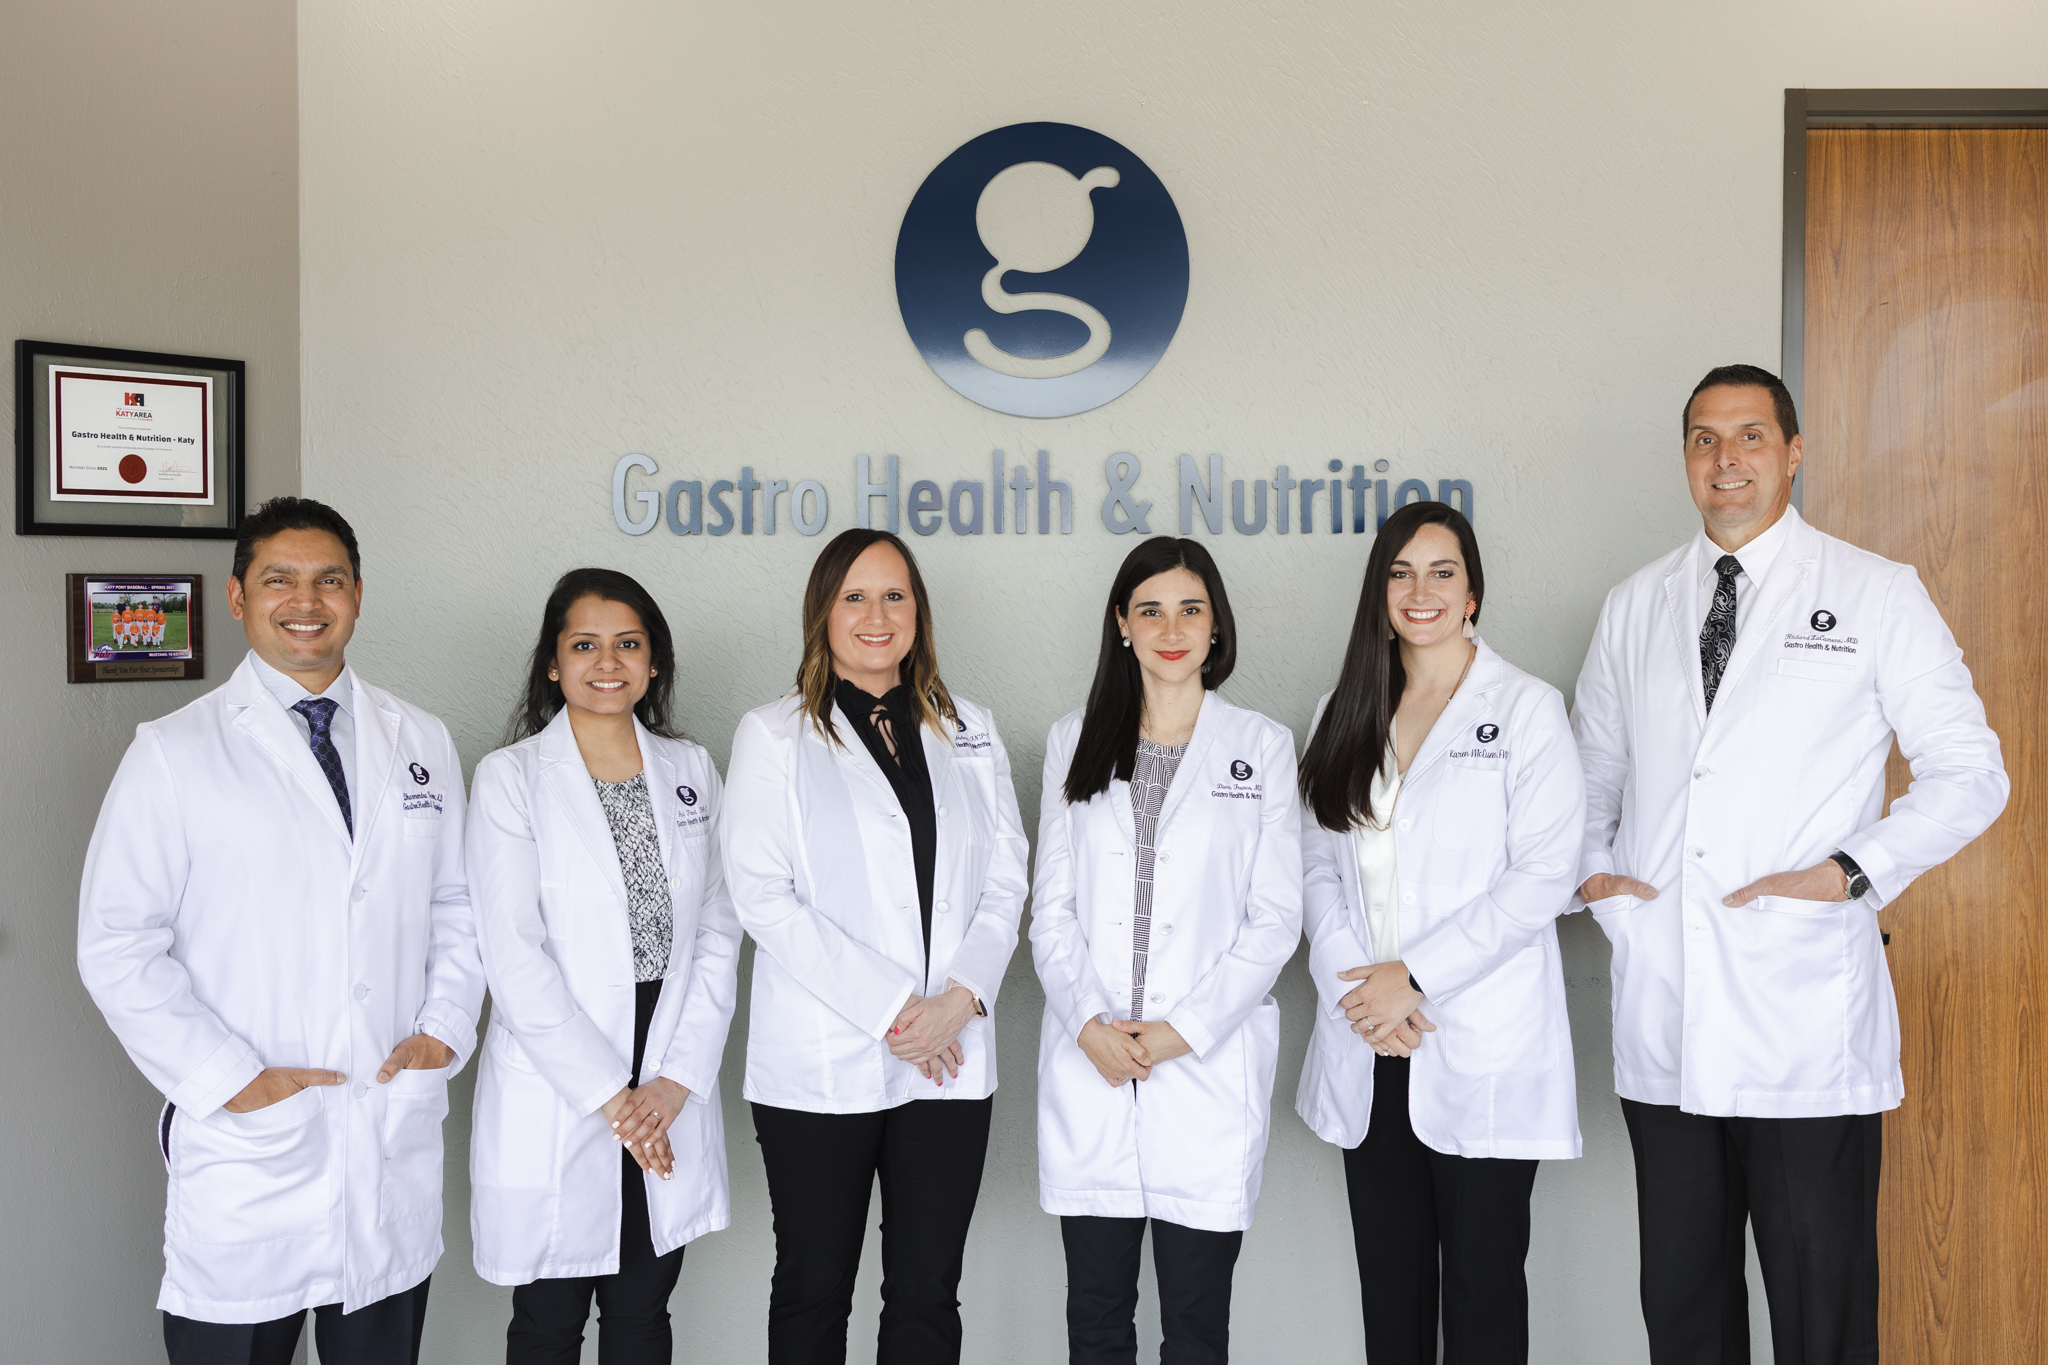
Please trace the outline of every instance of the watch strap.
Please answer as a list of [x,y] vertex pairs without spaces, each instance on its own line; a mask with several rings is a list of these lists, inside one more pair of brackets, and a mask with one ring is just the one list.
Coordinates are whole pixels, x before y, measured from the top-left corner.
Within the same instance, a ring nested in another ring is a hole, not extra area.
[[1867,876],[1853,858],[1838,849],[1828,857],[1841,867],[1847,879],[1847,899],[1861,899],[1870,889],[1871,885]]

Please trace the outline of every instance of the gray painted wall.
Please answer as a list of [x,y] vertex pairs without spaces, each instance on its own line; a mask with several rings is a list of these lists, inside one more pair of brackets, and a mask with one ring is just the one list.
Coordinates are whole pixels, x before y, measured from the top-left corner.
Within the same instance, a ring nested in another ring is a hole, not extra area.
[[[23,1365],[162,1361],[157,1292],[164,1179],[151,1132],[160,1099],[128,1062],[77,980],[74,958],[78,872],[104,789],[138,722],[177,708],[229,673],[244,646],[219,596],[231,556],[227,543],[14,536],[12,458],[14,399],[12,341],[23,338],[236,358],[248,362],[248,478],[253,499],[299,489],[296,21],[291,5],[259,0],[169,6],[149,0],[9,6],[0,51],[0,335],[8,350],[0,413],[8,445],[5,524],[0,530],[0,726],[0,1023],[8,1104],[0,1108],[0,1356]],[[196,571],[206,575],[209,681],[70,686],[64,680],[64,574],[97,571]]]

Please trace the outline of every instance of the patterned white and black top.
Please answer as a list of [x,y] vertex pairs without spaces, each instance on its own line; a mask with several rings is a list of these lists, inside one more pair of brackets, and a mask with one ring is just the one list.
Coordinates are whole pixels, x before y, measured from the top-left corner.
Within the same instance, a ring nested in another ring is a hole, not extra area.
[[1156,831],[1164,801],[1187,745],[1165,746],[1156,744],[1139,737],[1130,788],[1136,838],[1131,1019],[1142,1020],[1153,902]]
[[629,928],[632,942],[636,984],[657,980],[665,976],[672,939],[672,903],[644,771],[626,782],[612,783],[592,779],[614,839],[627,892]]

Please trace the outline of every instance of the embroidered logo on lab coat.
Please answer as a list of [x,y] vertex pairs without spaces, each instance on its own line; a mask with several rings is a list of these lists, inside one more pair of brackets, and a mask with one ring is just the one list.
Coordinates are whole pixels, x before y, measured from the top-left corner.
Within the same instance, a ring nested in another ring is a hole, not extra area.
[[1250,782],[1255,769],[1247,762],[1241,759],[1231,762],[1229,770],[1231,781],[1217,781],[1210,792],[1211,798],[1247,800],[1263,800],[1263,784]]
[[969,732],[964,720],[956,721],[959,732],[954,742],[956,754],[970,757],[982,755],[992,748],[991,734],[985,730]]
[[1833,630],[1837,623],[1837,619],[1833,613],[1825,610],[1816,610],[1810,618],[1810,627],[1817,632],[1825,633]]
[[430,772],[416,761],[409,765],[409,771],[416,785],[425,786],[430,780]]
[[1499,736],[1499,726],[1489,723],[1480,725],[1475,732],[1475,739],[1481,744],[1490,744]]
[[679,785],[676,789],[677,798],[686,807],[694,806],[698,799],[694,789],[686,785]]

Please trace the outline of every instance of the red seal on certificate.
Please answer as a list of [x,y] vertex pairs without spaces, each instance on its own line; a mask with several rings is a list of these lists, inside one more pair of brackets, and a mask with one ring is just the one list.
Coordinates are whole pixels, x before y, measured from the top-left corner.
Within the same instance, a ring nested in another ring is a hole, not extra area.
[[118,473],[123,480],[130,484],[140,483],[147,475],[147,464],[141,456],[131,453],[121,459],[118,466]]

